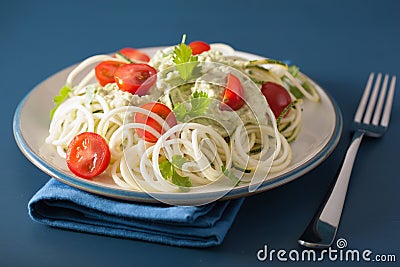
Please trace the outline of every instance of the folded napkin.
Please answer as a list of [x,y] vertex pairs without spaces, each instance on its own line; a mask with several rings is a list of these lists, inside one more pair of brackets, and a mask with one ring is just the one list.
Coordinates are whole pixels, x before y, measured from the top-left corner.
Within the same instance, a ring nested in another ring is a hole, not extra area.
[[170,206],[162,204],[149,204],[123,201],[111,199],[85,192],[60,182],[52,178],[33,196],[28,205],[29,214],[33,220],[54,227],[110,236],[136,239],[178,246],[193,247],[207,247],[221,244],[231,225],[244,199],[241,199],[215,202],[201,206]]

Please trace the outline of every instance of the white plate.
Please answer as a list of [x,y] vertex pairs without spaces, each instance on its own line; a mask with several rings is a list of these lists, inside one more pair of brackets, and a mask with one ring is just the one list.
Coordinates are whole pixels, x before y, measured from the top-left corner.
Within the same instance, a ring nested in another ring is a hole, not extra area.
[[[149,195],[145,192],[123,189],[114,184],[112,178],[105,175],[100,176],[92,181],[79,178],[73,175],[68,169],[64,160],[55,154],[49,147],[44,145],[44,141],[48,134],[49,118],[49,113],[53,106],[53,98],[64,84],[67,76],[73,67],[72,66],[55,74],[38,85],[22,100],[16,110],[13,123],[14,136],[19,147],[26,157],[41,170],[53,177],[63,182],[86,191],[114,198],[145,202],[157,202],[157,199],[165,199],[177,204],[188,205],[212,201],[218,192],[180,193],[157,193]],[[250,194],[257,193],[282,185],[303,175],[314,168],[327,158],[339,141],[342,129],[342,117],[338,106],[329,94],[313,81],[308,79],[315,87],[321,98],[320,104],[307,101],[303,104],[303,126],[298,138],[291,144],[293,151],[293,158],[289,167],[283,171],[270,177],[254,192],[250,193],[246,185],[236,187],[225,194],[222,199],[242,197]],[[235,52],[237,56],[252,59],[261,58],[258,56],[242,52]],[[144,48],[142,50],[152,56],[160,47]]]

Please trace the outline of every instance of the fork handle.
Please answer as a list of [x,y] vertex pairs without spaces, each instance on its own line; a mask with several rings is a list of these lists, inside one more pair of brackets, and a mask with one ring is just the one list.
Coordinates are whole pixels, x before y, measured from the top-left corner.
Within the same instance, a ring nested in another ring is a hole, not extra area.
[[352,140],[348,148],[340,169],[336,178],[331,185],[329,190],[324,200],[311,221],[298,241],[303,246],[315,248],[326,248],[330,246],[335,238],[339,223],[343,208],[349,182],[353,166],[358,150],[360,144],[364,135],[364,132],[359,130],[355,132]]

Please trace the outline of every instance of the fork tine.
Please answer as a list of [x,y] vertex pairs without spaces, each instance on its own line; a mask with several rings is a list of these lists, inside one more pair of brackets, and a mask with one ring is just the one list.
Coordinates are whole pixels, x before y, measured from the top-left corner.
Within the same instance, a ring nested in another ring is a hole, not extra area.
[[356,112],[354,119],[355,122],[360,123],[361,121],[361,119],[365,110],[365,105],[366,107],[367,102],[370,92],[372,84],[373,79],[374,77],[374,73],[371,73],[369,76],[363,95],[360,101],[360,103]]
[[389,123],[390,116],[394,95],[396,80],[396,76],[393,76],[391,80],[391,82],[389,92],[388,94],[386,103],[382,119],[381,124],[383,127],[387,127]]
[[373,125],[377,126],[379,123],[383,107],[383,105],[387,89],[388,82],[389,76],[387,73],[384,78],[384,79],[379,96],[378,102],[376,108],[375,106],[375,111],[374,116],[372,122]]
[[377,76],[372,93],[368,104],[367,109],[364,116],[363,123],[368,124],[370,123],[372,115],[376,101],[377,96],[379,89],[381,81],[382,74],[380,72]]

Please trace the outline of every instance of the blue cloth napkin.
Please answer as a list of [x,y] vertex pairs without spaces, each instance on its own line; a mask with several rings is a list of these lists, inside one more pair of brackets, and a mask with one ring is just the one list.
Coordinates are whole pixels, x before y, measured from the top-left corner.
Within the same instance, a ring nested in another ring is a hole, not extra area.
[[34,221],[49,225],[54,227],[110,236],[136,239],[177,246],[194,247],[209,247],[221,244],[243,202],[243,199],[219,201],[201,206],[171,206],[160,204],[149,204],[123,201],[111,199],[85,192],[60,182],[52,178],[33,196],[28,205],[29,214]]

